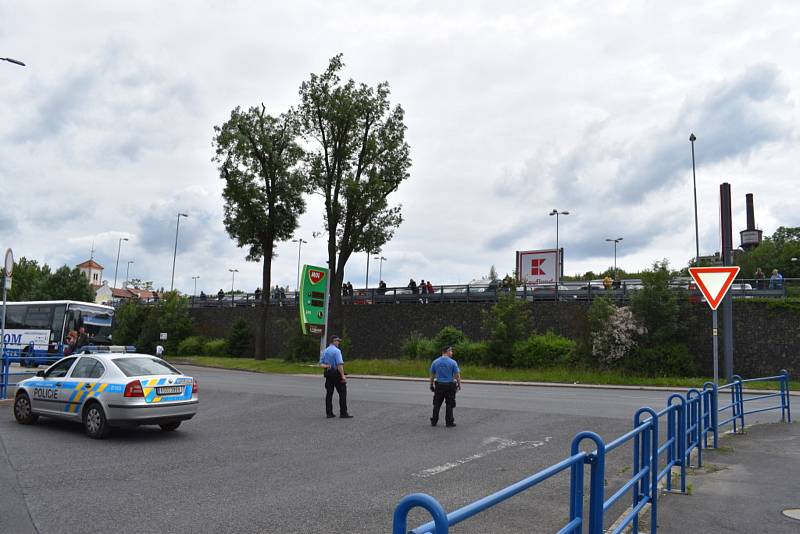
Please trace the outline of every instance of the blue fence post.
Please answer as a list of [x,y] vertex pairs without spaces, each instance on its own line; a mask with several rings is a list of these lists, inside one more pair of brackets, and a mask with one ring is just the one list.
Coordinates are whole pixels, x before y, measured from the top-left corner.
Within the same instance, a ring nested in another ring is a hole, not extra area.
[[676,463],[680,466],[681,474],[681,493],[686,493],[686,447],[687,443],[686,430],[687,426],[686,419],[686,399],[682,395],[675,393],[668,398],[667,404],[671,407],[673,399],[678,399],[680,403],[677,410],[677,440]]
[[434,531],[435,534],[447,534],[449,529],[446,511],[438,501],[429,495],[422,493],[415,493],[406,496],[399,502],[394,511],[392,533],[395,534],[407,534],[407,517],[410,510],[416,507],[421,507],[427,510],[431,515],[435,524]]
[[589,524],[588,529],[588,534],[603,534],[603,515],[604,493],[605,469],[605,443],[599,435],[593,432],[587,431],[578,433],[573,439],[571,450],[573,455],[578,454],[581,440],[588,439],[594,442],[597,448],[595,452],[588,454],[584,461],[590,465]]
[[[689,446],[694,445],[697,449],[698,458],[697,459],[697,467],[702,467],[702,450],[703,446],[702,439],[702,421],[703,415],[702,406],[703,402],[702,393],[694,388],[687,390],[687,405],[689,413],[689,419],[687,426],[692,429],[689,433]],[[687,463],[689,463],[689,459],[687,456]]]
[[710,392],[710,420],[713,436],[713,448],[718,448],[718,386],[712,382],[706,382],[703,386],[704,390],[708,389]]
[[584,468],[583,463],[573,463],[570,468],[570,522],[577,518],[581,518],[581,532],[583,528],[583,504]]
[[[659,445],[658,430],[658,415],[652,408],[642,406],[634,415],[634,429],[642,424],[642,415],[646,414],[650,416],[651,426],[650,432],[644,434],[640,454],[640,466],[648,468],[648,475],[641,480],[641,494],[649,496],[651,505],[651,534],[656,532],[658,484],[658,451]],[[638,532],[638,515],[634,521],[632,532]],[[638,505],[638,499],[634,499],[633,506]],[[636,445],[633,454],[637,454]]]
[[[738,375],[733,375],[731,379],[733,383],[732,392],[732,398],[734,414],[740,421],[740,427],[739,432],[744,433],[745,422],[744,419],[744,407],[743,394],[742,377]],[[733,421],[733,428],[735,434],[737,431],[736,418]]]
[[782,377],[781,382],[781,399],[782,421],[791,423],[789,383],[790,377],[787,369],[782,369],[781,372]]
[[5,349],[5,345],[1,339],[0,342],[0,360],[2,360],[2,366],[0,374],[0,400],[5,399],[7,394],[7,387],[9,379],[9,358],[7,353]]

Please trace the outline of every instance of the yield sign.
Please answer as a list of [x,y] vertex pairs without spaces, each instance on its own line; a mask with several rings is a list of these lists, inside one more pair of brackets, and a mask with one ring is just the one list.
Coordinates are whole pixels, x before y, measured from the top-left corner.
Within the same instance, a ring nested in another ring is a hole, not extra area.
[[690,267],[689,272],[692,277],[703,294],[712,310],[716,310],[732,284],[740,269],[737,265],[729,267]]

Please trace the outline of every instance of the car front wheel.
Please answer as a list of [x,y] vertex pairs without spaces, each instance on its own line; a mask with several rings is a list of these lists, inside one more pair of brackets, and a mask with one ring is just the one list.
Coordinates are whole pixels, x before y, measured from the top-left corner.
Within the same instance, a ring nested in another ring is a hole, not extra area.
[[181,424],[181,421],[174,421],[176,422],[164,423],[159,425],[162,430],[165,431],[173,431],[177,429]]
[[16,395],[14,406],[14,414],[17,421],[21,424],[32,424],[36,422],[39,416],[33,413],[32,412],[30,400],[27,394],[23,392]]
[[107,421],[103,408],[99,403],[94,402],[86,408],[83,415],[83,423],[86,434],[93,439],[102,439],[108,436],[111,428]]

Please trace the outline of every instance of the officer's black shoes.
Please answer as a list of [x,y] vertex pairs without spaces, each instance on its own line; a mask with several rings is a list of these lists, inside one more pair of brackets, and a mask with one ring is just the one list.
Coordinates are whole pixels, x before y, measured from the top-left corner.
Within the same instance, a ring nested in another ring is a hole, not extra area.
[[342,414],[344,415],[340,415],[340,418],[353,418],[353,415],[347,414]]
[[438,421],[432,418],[430,418],[430,422],[433,427],[437,426],[437,423]]
[[326,417],[329,418],[334,418],[337,416],[334,414],[327,414]]
[[454,422],[452,423],[448,423],[447,422],[446,427],[450,428],[448,427],[456,427],[456,423]]

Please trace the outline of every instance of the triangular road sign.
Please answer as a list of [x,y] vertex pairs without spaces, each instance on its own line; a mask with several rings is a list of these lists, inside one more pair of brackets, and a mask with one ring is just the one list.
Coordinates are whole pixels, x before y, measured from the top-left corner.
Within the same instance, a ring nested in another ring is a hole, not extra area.
[[740,269],[737,265],[728,267],[690,267],[689,272],[704,296],[712,310],[716,310],[731,286],[733,281],[738,274]]

